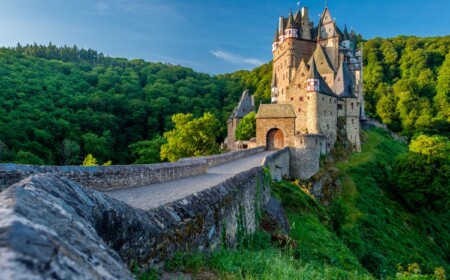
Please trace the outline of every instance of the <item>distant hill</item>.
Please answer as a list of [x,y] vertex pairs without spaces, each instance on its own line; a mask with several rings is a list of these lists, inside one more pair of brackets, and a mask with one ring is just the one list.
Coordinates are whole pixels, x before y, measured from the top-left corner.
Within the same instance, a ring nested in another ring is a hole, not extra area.
[[[4,48],[0,49],[0,162],[15,162],[38,164],[80,164],[86,153],[92,153],[101,163],[111,159],[115,165],[134,162],[128,146],[139,141],[150,139],[171,128],[170,116],[176,113],[192,113],[197,117],[207,111],[212,112],[225,126],[225,122],[246,86],[247,76],[258,77],[260,72],[270,72],[270,66],[266,65],[252,72],[242,71],[233,74],[213,76],[196,72],[191,69],[175,65],[107,57],[91,49],[87,50],[72,47],[40,46],[35,44],[8,49]],[[65,156],[72,149],[72,159]],[[249,82],[258,85],[254,80]]]

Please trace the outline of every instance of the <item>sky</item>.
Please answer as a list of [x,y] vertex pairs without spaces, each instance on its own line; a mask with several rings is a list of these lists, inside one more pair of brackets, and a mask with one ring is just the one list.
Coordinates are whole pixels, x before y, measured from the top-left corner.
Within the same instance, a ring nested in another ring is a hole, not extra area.
[[[287,16],[290,10],[296,12],[298,0],[222,0],[46,0],[0,0],[0,46],[6,47],[29,44],[47,44],[51,42],[57,46],[67,45],[93,49],[113,57],[138,58],[153,62],[166,62],[192,68],[197,71],[212,74],[222,74],[244,69],[250,70],[272,59],[271,46],[279,16]],[[450,35],[450,0],[429,0],[425,1],[409,0],[328,0],[326,4],[339,27],[343,28],[345,24],[366,39],[377,37],[393,37],[399,35],[414,35],[424,37]],[[301,0],[300,4],[309,8],[310,18],[316,25],[325,5],[325,0]]]

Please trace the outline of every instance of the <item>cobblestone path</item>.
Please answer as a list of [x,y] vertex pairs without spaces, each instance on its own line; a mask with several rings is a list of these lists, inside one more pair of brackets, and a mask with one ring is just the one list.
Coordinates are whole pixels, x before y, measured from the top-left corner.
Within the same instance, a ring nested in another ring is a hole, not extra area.
[[214,186],[238,173],[261,165],[264,158],[274,151],[266,151],[256,154],[227,163],[209,168],[206,174],[189,177],[176,180],[139,187],[135,187],[113,190],[106,193],[110,196],[127,203],[135,207],[147,210],[182,198],[192,194]]

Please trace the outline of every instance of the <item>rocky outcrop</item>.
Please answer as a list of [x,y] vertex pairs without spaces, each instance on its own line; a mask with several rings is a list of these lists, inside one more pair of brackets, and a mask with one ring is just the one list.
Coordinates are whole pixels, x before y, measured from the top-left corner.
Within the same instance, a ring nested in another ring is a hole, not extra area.
[[97,233],[94,226],[94,213],[98,204],[97,199],[108,199],[102,195],[89,196],[82,188],[66,179],[62,179],[52,175],[38,175],[27,179],[3,191],[0,196],[0,279],[133,279],[133,277],[117,253],[110,249]]

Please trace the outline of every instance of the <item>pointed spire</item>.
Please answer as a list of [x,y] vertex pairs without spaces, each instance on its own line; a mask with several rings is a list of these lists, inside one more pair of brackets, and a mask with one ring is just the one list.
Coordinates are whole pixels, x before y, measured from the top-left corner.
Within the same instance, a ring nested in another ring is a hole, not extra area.
[[329,58],[323,46],[318,43],[317,44],[312,57],[308,63],[310,66],[313,57],[318,65],[318,68],[319,72],[323,74],[334,73],[335,71]]
[[277,27],[275,34],[274,41],[273,40],[274,43],[279,41],[279,31]]
[[288,22],[286,26],[286,29],[294,29],[298,28],[297,24],[294,19],[292,13],[292,12],[289,13]]
[[338,72],[335,78],[335,79],[332,90],[341,98],[357,98],[354,94],[354,84],[349,70],[347,64],[342,60],[341,60]]
[[350,39],[347,29],[346,25],[345,25],[343,37],[343,41],[349,40],[347,41],[351,40]]
[[310,63],[310,67],[307,79],[319,79],[320,75],[317,69],[317,68],[314,56],[312,56],[312,59]]
[[319,93],[334,97],[338,97],[328,85],[319,73],[317,67],[316,62],[313,55],[311,62],[307,80],[307,91],[310,91],[319,92]]

